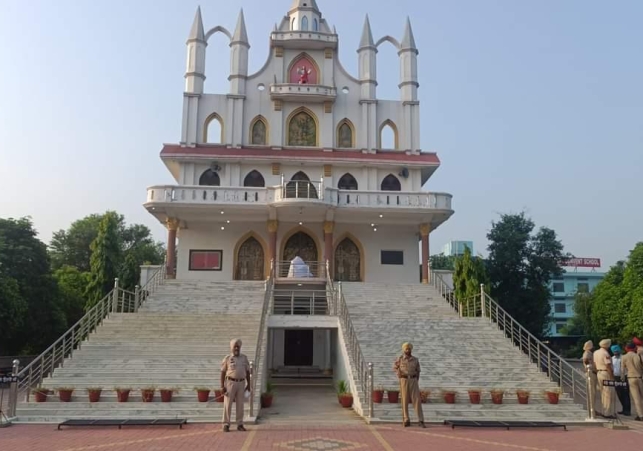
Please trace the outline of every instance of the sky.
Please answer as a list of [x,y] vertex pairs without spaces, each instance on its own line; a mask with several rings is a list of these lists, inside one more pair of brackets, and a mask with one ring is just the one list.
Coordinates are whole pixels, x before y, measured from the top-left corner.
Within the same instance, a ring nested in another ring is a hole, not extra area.
[[[430,235],[433,254],[449,240],[473,240],[475,251],[486,255],[486,234],[501,213],[526,212],[538,225],[555,229],[566,250],[578,257],[601,257],[604,270],[626,255],[643,236],[643,43],[643,1],[606,2],[601,0],[395,0],[316,0],[325,19],[337,28],[340,40],[339,58],[350,73],[356,75],[358,45],[365,13],[369,14],[375,40],[387,34],[401,39],[407,14],[412,22],[419,55],[422,149],[437,152],[443,163],[424,189],[453,193],[454,216]],[[166,230],[143,209],[147,185],[175,183],[158,156],[162,145],[179,141],[187,38],[197,5],[201,5],[206,30],[220,24],[233,30],[240,7],[244,9],[250,44],[250,73],[257,71],[267,59],[269,33],[290,7],[291,0],[29,0],[0,0],[0,217],[31,216],[41,239],[48,243],[53,232],[86,215],[113,209],[125,215],[127,222],[148,224],[157,239],[165,241]],[[229,48],[220,33],[208,45],[206,92],[228,92]],[[398,100],[399,65],[393,46],[383,45],[378,54],[378,97]]]

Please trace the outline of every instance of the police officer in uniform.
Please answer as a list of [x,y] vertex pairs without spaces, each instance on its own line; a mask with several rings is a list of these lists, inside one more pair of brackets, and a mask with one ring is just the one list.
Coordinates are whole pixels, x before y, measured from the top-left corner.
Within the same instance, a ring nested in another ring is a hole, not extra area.
[[594,352],[594,362],[598,373],[597,377],[601,392],[602,416],[608,419],[616,419],[615,403],[616,399],[614,387],[602,385],[604,381],[614,381],[614,374],[612,366],[612,360],[608,350],[611,345],[611,339],[604,339],[599,342],[600,349]]
[[244,397],[245,391],[250,391],[251,384],[250,375],[250,366],[249,361],[245,355],[240,353],[242,342],[240,339],[233,339],[230,343],[231,353],[224,358],[221,365],[221,388],[224,395],[223,432],[229,432],[232,403],[236,403],[236,418],[238,431],[247,431],[243,425],[244,405]]
[[419,360],[411,354],[413,348],[412,344],[407,342],[402,345],[403,354],[395,361],[393,369],[399,378],[404,427],[410,426],[410,422],[408,410],[408,401],[411,400],[417,414],[420,427],[425,428],[419,385],[420,367]]
[[621,358],[621,365],[627,379],[630,389],[630,393],[636,414],[635,421],[643,421],[643,362],[640,357],[636,352],[636,347],[633,343],[629,343],[626,347],[627,353]]
[[584,344],[583,349],[584,350],[582,359],[586,369],[589,366],[588,370],[590,379],[590,395],[592,398],[595,415],[602,416],[601,409],[601,387],[598,386],[597,372],[593,357],[593,350],[594,346],[592,341],[590,340]]

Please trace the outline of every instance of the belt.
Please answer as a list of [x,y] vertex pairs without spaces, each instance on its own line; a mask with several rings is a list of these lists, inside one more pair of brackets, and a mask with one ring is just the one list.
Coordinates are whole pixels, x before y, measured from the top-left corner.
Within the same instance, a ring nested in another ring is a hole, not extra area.
[[241,379],[237,379],[229,377],[226,376],[226,379],[234,382],[241,382],[245,381],[245,378]]
[[400,375],[400,378],[409,379],[417,379],[418,376],[412,376],[404,375]]
[[629,377],[629,376],[626,378],[631,379],[642,379],[642,377]]
[[598,370],[596,371],[598,372],[605,372],[608,370],[600,369]]

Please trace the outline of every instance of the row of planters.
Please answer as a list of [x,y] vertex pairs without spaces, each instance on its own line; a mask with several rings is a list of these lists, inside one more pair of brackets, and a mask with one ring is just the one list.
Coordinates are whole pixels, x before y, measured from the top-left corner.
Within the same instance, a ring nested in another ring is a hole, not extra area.
[[[399,389],[386,389],[379,387],[372,392],[373,403],[382,403],[384,398],[384,394],[386,391],[388,403],[399,403]],[[501,389],[490,389],[491,399],[493,404],[502,404],[506,391]],[[450,390],[441,390],[441,397],[445,403],[452,404],[456,403],[457,392]],[[546,390],[545,395],[550,404],[558,404],[561,392],[560,389]],[[479,389],[468,390],[469,402],[472,404],[480,404],[483,391]],[[516,394],[519,404],[529,404],[530,392],[526,390],[517,390]],[[421,390],[420,393],[422,403],[428,403],[431,394],[431,390]]]

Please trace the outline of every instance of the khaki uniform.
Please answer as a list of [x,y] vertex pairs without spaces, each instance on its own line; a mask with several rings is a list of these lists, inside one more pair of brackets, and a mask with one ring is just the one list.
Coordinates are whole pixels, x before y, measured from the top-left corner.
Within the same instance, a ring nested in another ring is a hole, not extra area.
[[414,356],[407,357],[405,354],[396,359],[393,370],[399,375],[403,419],[404,423],[409,422],[408,403],[409,399],[413,404],[419,422],[423,423],[424,419],[419,386],[420,364],[418,359]]
[[616,396],[614,387],[603,386],[603,381],[608,380],[613,380],[611,374],[607,371],[608,365],[611,365],[611,358],[608,351],[602,348],[601,348],[594,352],[594,361],[597,371],[597,377],[601,392],[601,404],[602,408],[601,413],[607,417],[614,416],[616,412]]
[[601,399],[601,390],[598,384],[597,372],[592,351],[586,350],[588,351],[584,351],[582,358],[584,362],[589,361],[590,368],[589,372],[590,382],[590,388],[591,392],[589,396],[591,396],[593,401],[593,408],[595,412],[601,412],[601,408],[602,404]]
[[629,352],[622,357],[621,362],[622,369],[627,373],[627,379],[629,386],[631,399],[634,405],[637,416],[643,418],[643,363],[639,355],[632,352]]
[[247,384],[246,377],[250,369],[249,361],[243,353],[236,356],[230,354],[223,359],[221,366],[221,371],[225,373],[226,380],[225,381],[226,394],[224,398],[224,404],[223,423],[230,426],[232,403],[236,403],[236,419],[237,425],[243,425],[244,405],[245,398],[244,397],[245,389]]

